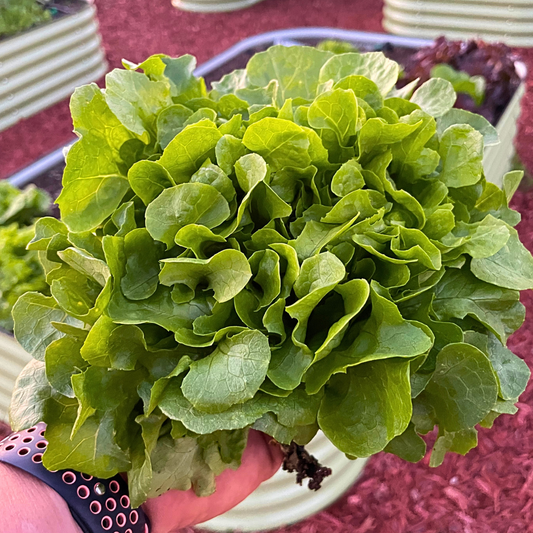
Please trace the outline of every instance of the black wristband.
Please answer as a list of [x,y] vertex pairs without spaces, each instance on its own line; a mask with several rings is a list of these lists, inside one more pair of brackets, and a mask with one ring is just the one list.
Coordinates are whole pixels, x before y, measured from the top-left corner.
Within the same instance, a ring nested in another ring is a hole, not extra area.
[[40,423],[27,430],[12,434],[0,442],[0,461],[17,467],[33,475],[55,490],[66,502],[74,519],[84,533],[149,533],[148,519],[142,509],[132,510],[130,503],[126,482],[118,475],[110,479],[100,479],[69,470],[49,471],[42,465],[42,456],[48,444],[44,437],[46,424]]

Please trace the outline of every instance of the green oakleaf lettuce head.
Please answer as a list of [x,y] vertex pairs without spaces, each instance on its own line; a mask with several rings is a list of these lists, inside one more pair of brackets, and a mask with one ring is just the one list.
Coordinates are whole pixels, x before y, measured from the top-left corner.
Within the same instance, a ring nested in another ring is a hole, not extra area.
[[366,457],[384,450],[414,462],[423,458],[426,446],[419,435],[440,428],[430,461],[438,466],[447,451],[465,453],[476,444],[476,425],[490,425],[500,413],[511,413],[530,376],[526,364],[506,348],[506,341],[525,319],[518,291],[533,288],[533,260],[513,229],[521,217],[507,206],[522,175],[507,173],[502,189],[485,180],[482,163],[485,140],[494,144],[497,131],[482,117],[454,109],[455,91],[446,79],[430,79],[407,100],[395,89],[400,67],[380,53],[337,54],[312,48],[276,46],[253,57],[246,68],[224,76],[208,93],[204,81],[193,76],[195,61],[190,55],[174,59],[161,55],[108,74],[104,91],[93,84],[77,89],[70,104],[79,140],[69,152],[60,198],[61,220],[41,218],[29,248],[41,252],[51,296],[29,293],[20,298],[14,310],[16,338],[35,358],[21,374],[12,402],[11,421],[16,430],[46,420],[49,445],[43,463],[50,469],[72,468],[103,478],[127,470],[134,505],[172,488],[212,494],[217,473],[238,466],[249,428],[260,429],[282,443],[307,443],[320,428],[337,448],[351,457]]

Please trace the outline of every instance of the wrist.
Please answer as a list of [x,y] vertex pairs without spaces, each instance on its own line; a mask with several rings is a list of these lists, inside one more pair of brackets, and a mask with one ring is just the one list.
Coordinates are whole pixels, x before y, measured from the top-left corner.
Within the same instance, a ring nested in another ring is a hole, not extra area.
[[72,516],[66,503],[62,497],[40,480],[16,467],[0,462],[0,489],[2,493],[0,500],[0,531],[9,531],[15,533],[45,531],[49,533],[82,533]]

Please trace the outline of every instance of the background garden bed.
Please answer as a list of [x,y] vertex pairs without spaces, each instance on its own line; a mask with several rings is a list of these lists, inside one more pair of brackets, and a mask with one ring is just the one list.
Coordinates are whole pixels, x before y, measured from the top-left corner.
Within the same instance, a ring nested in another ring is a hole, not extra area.
[[1,38],[0,46],[0,131],[6,129],[22,119],[30,116],[68,97],[77,86],[96,80],[106,72],[108,67],[101,44],[101,40],[98,30],[95,7],[82,0],[66,1],[57,4],[56,14],[50,21],[34,27],[12,36]]
[[533,0],[508,0],[504,3],[496,0],[385,0],[384,25],[386,30],[399,35],[433,38],[443,34],[450,38],[461,39],[478,37],[488,41],[503,41],[512,46],[533,46]]

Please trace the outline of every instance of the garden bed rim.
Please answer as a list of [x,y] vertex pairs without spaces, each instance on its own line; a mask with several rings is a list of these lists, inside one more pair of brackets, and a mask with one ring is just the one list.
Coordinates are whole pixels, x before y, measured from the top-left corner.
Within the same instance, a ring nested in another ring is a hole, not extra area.
[[255,35],[242,40],[224,51],[203,63],[196,69],[195,74],[199,76],[204,76],[221,67],[227,62],[233,59],[241,53],[255,47],[270,43],[274,44],[297,44],[289,41],[299,39],[314,39],[355,40],[367,44],[383,44],[383,38],[386,37],[388,42],[396,46],[402,46],[414,48],[430,45],[433,41],[432,39],[425,39],[406,37],[377,32],[367,32],[324,27],[298,27],[280,30],[276,30]]
[[200,0],[172,0],[172,5],[178,9],[184,11],[204,13],[213,13],[234,11],[250,7],[262,1],[263,0],[220,0],[207,2]]

